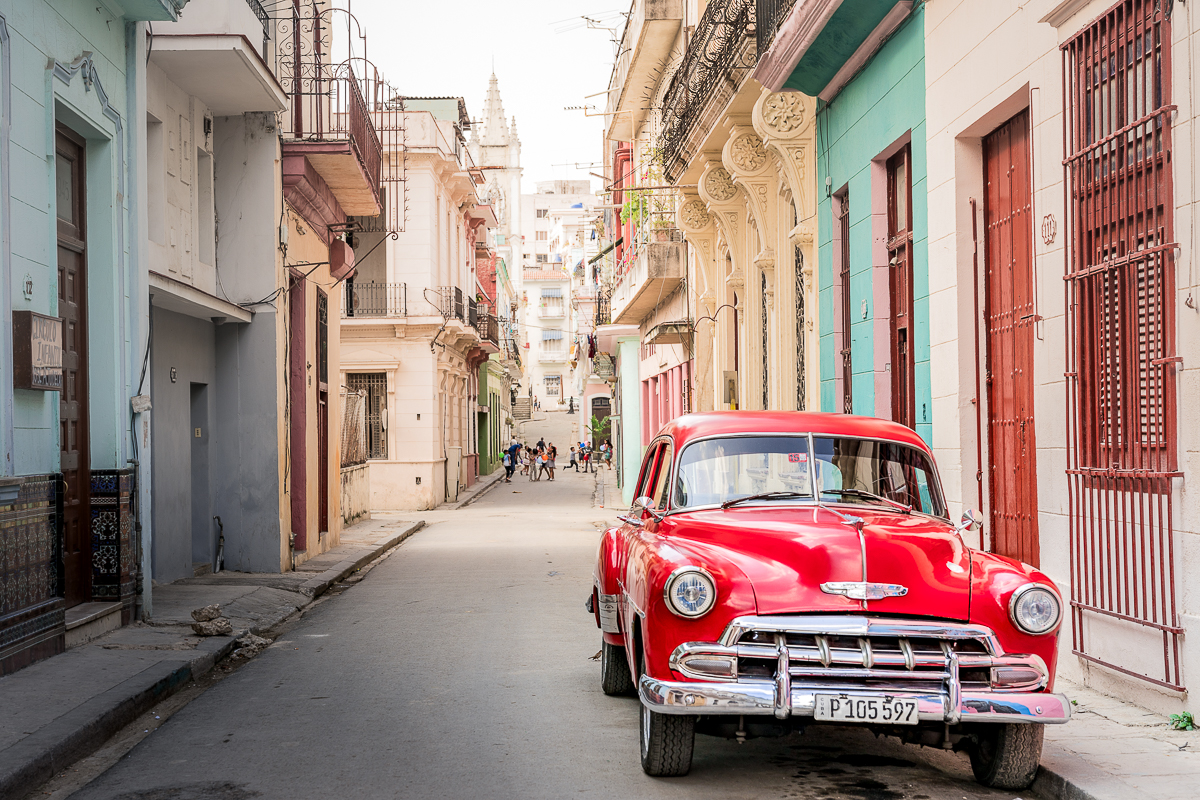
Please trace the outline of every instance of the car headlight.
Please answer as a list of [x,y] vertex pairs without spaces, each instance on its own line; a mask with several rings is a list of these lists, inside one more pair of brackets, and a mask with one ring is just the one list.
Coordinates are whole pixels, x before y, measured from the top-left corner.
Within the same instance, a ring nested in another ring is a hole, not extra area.
[[717,594],[714,580],[707,572],[697,567],[681,567],[673,572],[667,580],[664,589],[664,597],[668,607],[674,613],[681,616],[691,618],[702,616],[712,609],[717,599]]
[[1031,583],[1018,588],[1013,594],[1009,603],[1009,614],[1013,623],[1024,632],[1036,635],[1048,633],[1056,628],[1061,618],[1061,604],[1056,593],[1043,585]]

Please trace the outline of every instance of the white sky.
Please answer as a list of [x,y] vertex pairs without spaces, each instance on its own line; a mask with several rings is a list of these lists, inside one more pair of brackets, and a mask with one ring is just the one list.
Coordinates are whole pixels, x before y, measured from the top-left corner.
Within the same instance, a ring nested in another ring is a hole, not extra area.
[[441,0],[437,2],[414,2],[410,0],[337,0],[339,7],[347,5],[367,31],[367,55],[402,93],[411,96],[462,96],[472,119],[480,120],[493,62],[506,115],[517,118],[518,134],[522,143],[523,192],[532,193],[537,180],[590,178],[597,189],[601,181],[588,175],[589,170],[601,173],[603,117],[585,117],[583,111],[563,111],[566,106],[596,105],[594,113],[604,111],[606,96],[602,94],[584,100],[584,96],[606,90],[615,52],[610,31],[588,29],[581,16],[591,17],[620,32],[628,5],[620,0]]

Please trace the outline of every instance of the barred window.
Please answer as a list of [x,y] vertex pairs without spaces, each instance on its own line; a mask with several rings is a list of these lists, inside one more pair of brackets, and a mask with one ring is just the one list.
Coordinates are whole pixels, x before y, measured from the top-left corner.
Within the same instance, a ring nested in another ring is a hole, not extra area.
[[1070,331],[1079,431],[1078,454],[1081,466],[1099,469],[1166,471],[1174,469],[1174,323],[1171,299],[1174,281],[1173,205],[1168,154],[1170,146],[1169,44],[1161,0],[1125,0],[1064,46],[1071,207],[1068,223],[1072,246],[1067,278],[1073,325]]
[[365,391],[366,404],[365,415],[366,441],[366,458],[371,459],[384,459],[388,458],[386,430],[387,403],[386,396],[387,386],[386,373],[348,373],[346,379],[347,388],[353,392]]

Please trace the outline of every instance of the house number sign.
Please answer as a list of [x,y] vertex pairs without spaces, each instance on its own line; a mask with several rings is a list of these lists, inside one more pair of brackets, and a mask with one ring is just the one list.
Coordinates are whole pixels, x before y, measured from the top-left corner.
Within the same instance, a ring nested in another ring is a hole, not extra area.
[[13,322],[14,388],[47,391],[60,391],[62,387],[62,320],[30,311],[16,310],[12,312]]

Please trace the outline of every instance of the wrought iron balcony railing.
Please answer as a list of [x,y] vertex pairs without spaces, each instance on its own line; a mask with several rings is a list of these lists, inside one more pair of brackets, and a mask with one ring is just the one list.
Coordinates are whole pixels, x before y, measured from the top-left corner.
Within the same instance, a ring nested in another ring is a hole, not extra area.
[[344,301],[342,308],[342,317],[347,318],[374,317],[407,317],[407,287],[405,283],[359,283],[349,280],[345,285]]
[[731,97],[757,62],[757,15],[756,0],[712,0],[701,17],[690,40],[682,61],[670,80],[662,104],[662,133],[659,140],[664,175],[670,183],[679,177],[692,153],[688,152],[689,139],[698,126],[703,125],[702,113],[717,92],[722,90]]
[[797,0],[755,0],[756,10],[756,30],[757,52],[759,56],[765,54],[771,45],[780,27],[791,11]]
[[464,295],[460,288],[444,286],[436,290],[437,307],[440,314],[448,319],[455,319],[466,322]]
[[349,60],[336,65],[331,62],[332,36],[328,13],[320,8],[315,0],[304,0],[285,11],[275,21],[275,35],[279,80],[288,98],[288,108],[283,116],[281,133],[285,141],[324,142],[349,142],[358,158],[376,199],[378,199],[382,160],[382,146],[364,96],[374,91],[357,77]]

